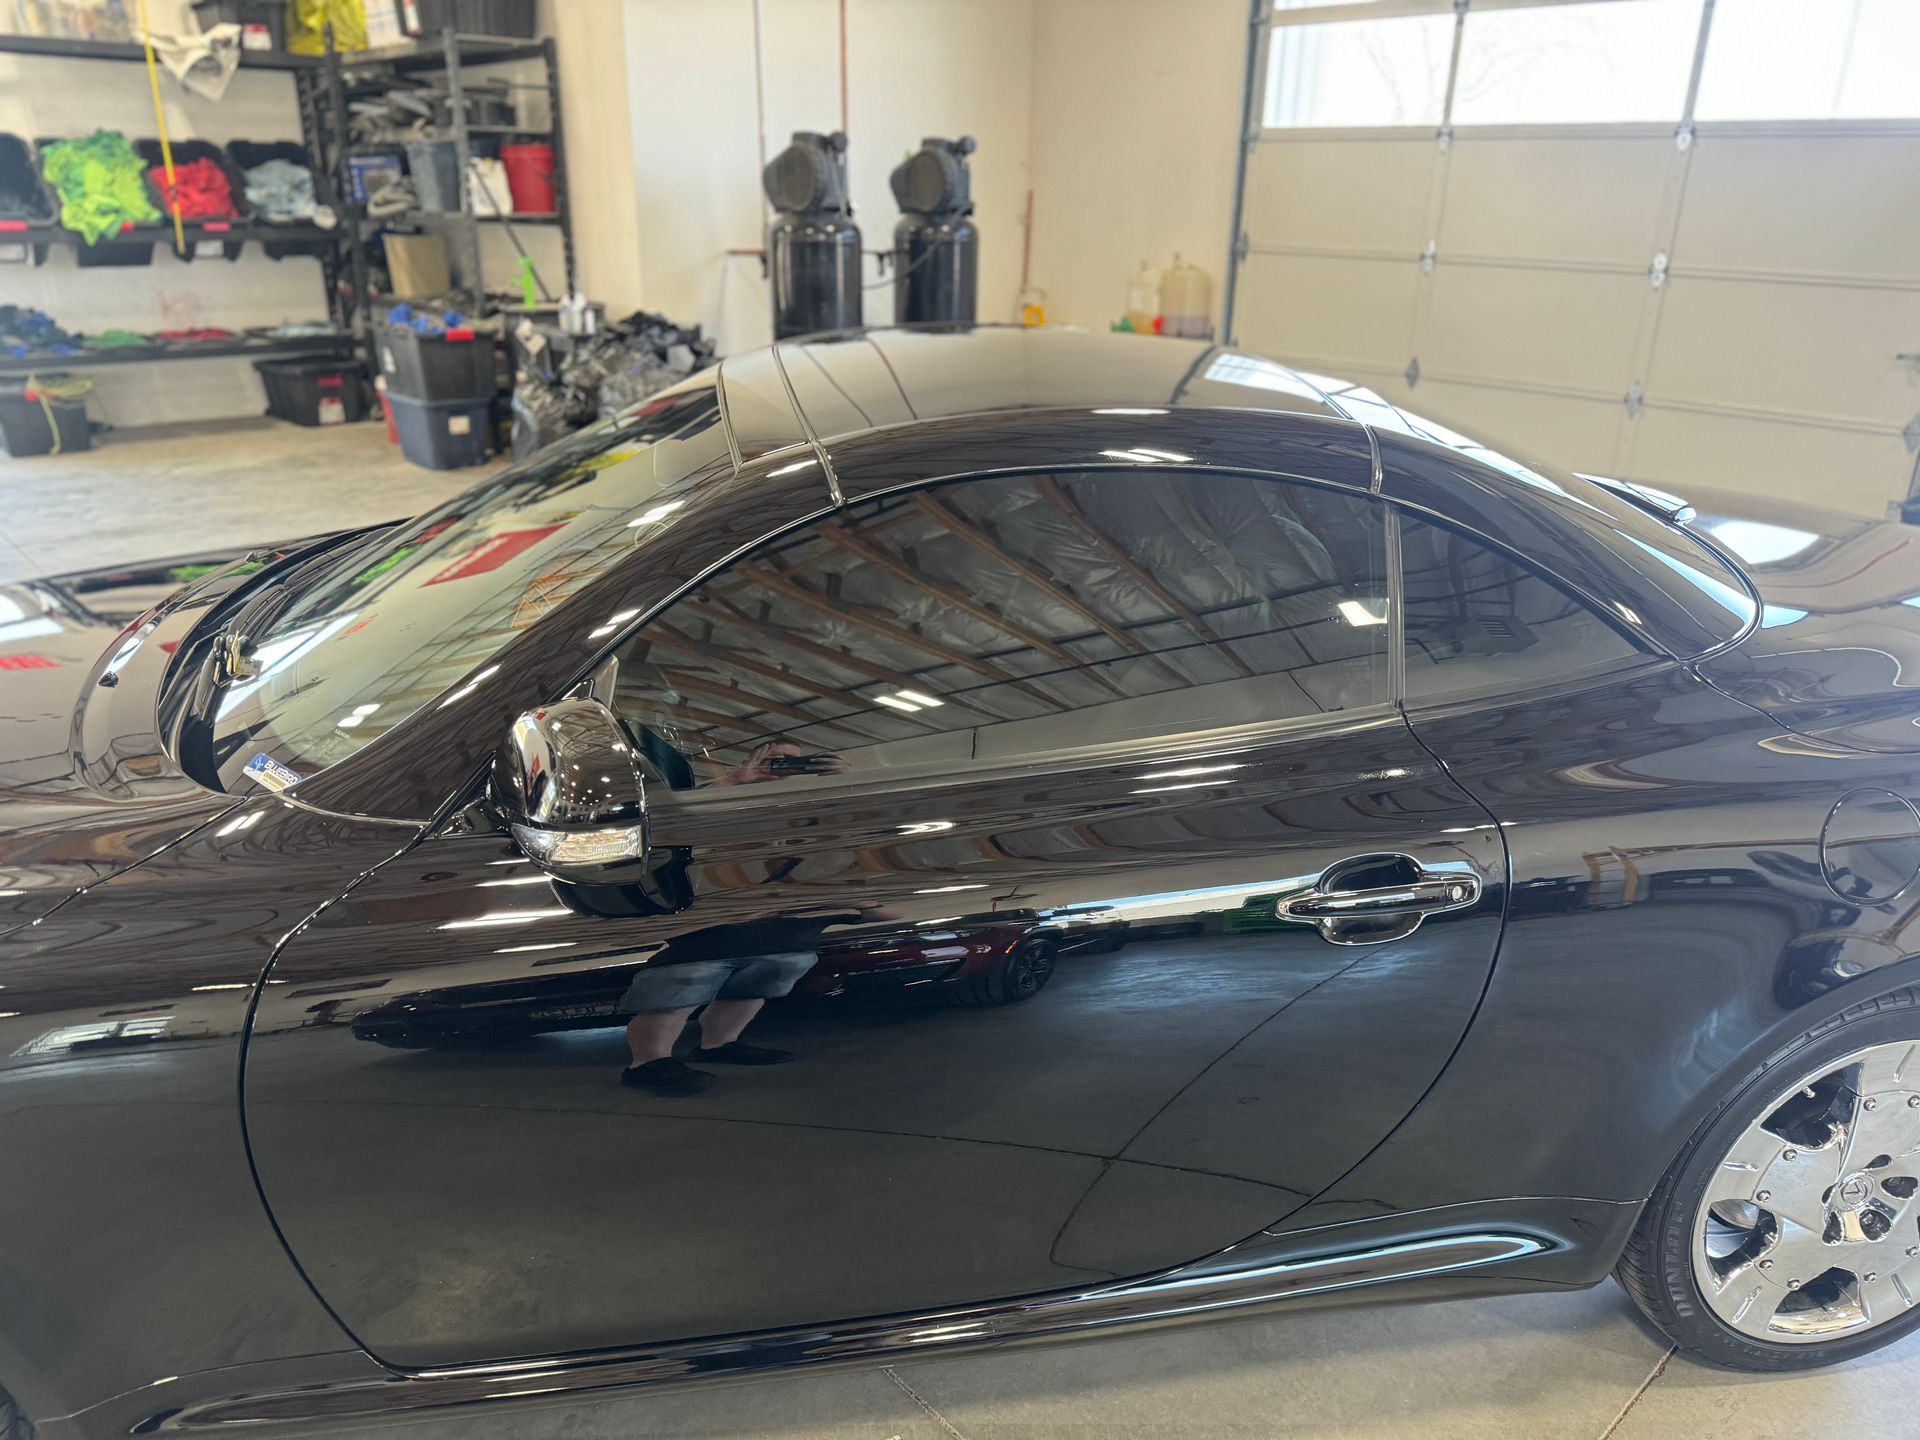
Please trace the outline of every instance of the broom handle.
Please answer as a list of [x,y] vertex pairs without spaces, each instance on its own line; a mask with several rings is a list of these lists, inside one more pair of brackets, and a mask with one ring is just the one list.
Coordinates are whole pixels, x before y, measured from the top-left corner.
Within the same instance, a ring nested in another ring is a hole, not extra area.
[[149,26],[146,0],[139,0],[139,15],[145,52],[145,58],[167,184],[167,198],[173,224],[177,253],[185,256],[186,248],[173,159],[159,86],[157,64]]

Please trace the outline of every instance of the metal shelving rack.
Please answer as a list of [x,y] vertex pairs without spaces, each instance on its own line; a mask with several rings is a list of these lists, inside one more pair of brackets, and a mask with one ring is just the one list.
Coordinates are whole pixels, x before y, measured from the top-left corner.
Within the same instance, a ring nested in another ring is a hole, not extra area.
[[[251,221],[215,222],[196,221],[183,224],[189,250],[199,241],[313,242],[327,246],[320,254],[329,320],[343,333],[333,336],[254,338],[85,350],[74,354],[0,358],[0,376],[118,364],[242,355],[260,359],[366,352],[369,317],[364,239],[351,224],[328,230],[315,225],[275,225]],[[332,94],[334,114],[339,115],[340,58],[330,51],[321,57],[279,52],[241,51],[241,68],[287,72],[294,78],[303,144],[314,161],[319,199],[338,208],[344,138],[325,133],[322,94]],[[145,47],[137,44],[0,34],[0,54],[145,64]],[[24,244],[36,250],[55,244],[82,246],[84,237],[55,224],[0,231],[0,243]],[[173,245],[173,226],[166,224],[125,229],[114,240]]]
[[[390,144],[406,138],[450,139],[454,142],[461,200],[460,212],[416,210],[370,222],[361,207],[353,207],[355,229],[373,223],[391,228],[407,226],[448,231],[460,250],[458,258],[462,277],[470,283],[458,295],[470,314],[517,307],[497,304],[484,290],[479,227],[489,224],[558,227],[561,239],[565,293],[577,289],[576,251],[567,183],[567,161],[555,41],[551,37],[526,39],[463,34],[448,28],[438,37],[341,56],[340,69],[354,79],[377,69],[400,76],[444,71],[452,123],[421,135],[402,135]],[[469,176],[473,137],[481,135],[524,135],[547,140],[554,152],[555,211],[550,214],[476,214]],[[508,82],[510,89],[544,93],[547,101],[547,127],[469,123],[465,101],[465,78],[470,69],[522,61],[540,61],[543,78],[536,82]]]

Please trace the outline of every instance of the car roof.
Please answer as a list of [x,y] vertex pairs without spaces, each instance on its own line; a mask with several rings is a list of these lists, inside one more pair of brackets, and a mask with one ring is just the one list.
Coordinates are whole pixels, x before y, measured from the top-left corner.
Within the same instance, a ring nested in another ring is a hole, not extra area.
[[[1649,653],[1693,659],[1736,641],[1759,613],[1746,579],[1685,533],[1590,481],[1525,463],[1400,411],[1361,386],[1328,380],[1237,349],[1192,341],[1021,327],[910,327],[804,338],[736,356],[483,485],[567,493],[568,512],[654,530],[622,544],[625,555],[552,607],[461,690],[462,704],[426,723],[410,722],[361,753],[436,776],[442,763],[476,764],[501,730],[469,730],[471,715],[509,717],[578,683],[609,636],[786,529],[871,498],[883,505],[923,485],[1014,474],[1207,470],[1288,478],[1389,501],[1401,515],[1427,514],[1521,556],[1647,639]],[[324,809],[417,818],[431,808],[425,788],[397,798],[387,766],[352,757],[304,782],[306,797]],[[995,543],[986,529],[964,537],[978,549]]]
[[1289,412],[1341,419],[1360,419],[1301,373],[1258,355],[1201,341],[1090,332],[1067,327],[980,326],[908,326],[805,337],[731,357],[720,366],[727,417],[740,457],[747,461],[815,438],[825,443],[883,428],[996,412],[1054,408],[1111,410],[1216,407]]
[[1264,413],[1277,421],[1300,416],[1310,434],[1315,419],[1418,440],[1510,474],[1552,468],[1395,404],[1362,383],[1289,366],[1236,345],[1064,327],[993,324],[882,327],[797,337],[728,358],[720,367],[722,406],[736,458],[743,463],[817,441],[831,460],[877,431],[932,426],[961,417],[1009,416],[1043,410],[1075,411],[1120,421],[1210,410]]

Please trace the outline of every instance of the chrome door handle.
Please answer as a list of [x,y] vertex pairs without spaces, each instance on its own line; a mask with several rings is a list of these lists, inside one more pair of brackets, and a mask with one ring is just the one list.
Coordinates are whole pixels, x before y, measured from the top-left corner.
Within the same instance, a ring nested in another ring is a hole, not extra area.
[[[1480,877],[1469,871],[1446,873],[1429,871],[1408,855],[1386,854],[1355,857],[1328,868],[1311,888],[1278,900],[1275,913],[1279,920],[1315,925],[1329,942],[1344,944],[1374,944],[1413,935],[1428,915],[1475,906],[1481,897]],[[1344,877],[1367,871],[1376,873],[1389,868],[1406,877],[1401,883],[1355,888],[1342,887]]]

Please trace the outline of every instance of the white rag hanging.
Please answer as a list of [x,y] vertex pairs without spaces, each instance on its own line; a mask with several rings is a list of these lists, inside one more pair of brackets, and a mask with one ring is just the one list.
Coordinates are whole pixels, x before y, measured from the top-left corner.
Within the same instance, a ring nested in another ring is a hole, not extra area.
[[152,33],[150,37],[156,56],[187,90],[210,100],[220,100],[240,62],[242,31],[238,24],[224,22],[200,34],[180,35]]

